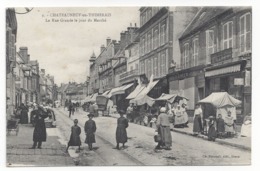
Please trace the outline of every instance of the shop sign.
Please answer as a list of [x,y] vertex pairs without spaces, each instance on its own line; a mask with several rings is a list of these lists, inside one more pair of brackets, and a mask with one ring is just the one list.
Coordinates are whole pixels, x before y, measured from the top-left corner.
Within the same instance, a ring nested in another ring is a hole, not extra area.
[[235,78],[234,81],[234,85],[244,85],[244,79],[242,78]]

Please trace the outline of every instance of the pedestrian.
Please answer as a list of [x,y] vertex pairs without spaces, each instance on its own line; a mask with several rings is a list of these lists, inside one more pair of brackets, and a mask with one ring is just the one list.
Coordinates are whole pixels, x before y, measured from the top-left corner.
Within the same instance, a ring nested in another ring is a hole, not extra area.
[[215,123],[214,118],[215,117],[211,116],[209,118],[209,123],[208,136],[208,140],[211,141],[215,141],[217,134],[216,135]]
[[94,107],[94,117],[98,117],[98,106],[95,101],[93,105]]
[[186,127],[190,127],[188,126],[189,120],[189,118],[186,110],[187,106],[184,102],[182,105],[181,111],[182,110],[184,122],[183,126]]
[[116,148],[119,149],[119,143],[122,143],[123,145],[123,149],[125,146],[126,141],[127,143],[127,133],[126,129],[128,126],[128,120],[124,117],[125,111],[121,110],[119,110],[120,118],[118,118],[117,123],[116,136],[116,140],[117,144]]
[[34,120],[35,126],[33,134],[33,146],[29,149],[35,149],[36,147],[37,146],[40,150],[41,148],[42,142],[45,142],[47,138],[46,129],[44,119],[48,117],[48,113],[47,110],[39,106],[37,106],[33,112],[34,112]]
[[130,104],[127,109],[127,119],[131,122],[133,122],[133,115],[132,117],[133,113],[133,104]]
[[164,145],[166,150],[170,150],[172,145],[172,138],[170,130],[170,124],[168,115],[166,113],[166,109],[167,108],[163,107],[160,109],[160,113],[158,117],[156,125],[157,125],[157,129],[158,133],[161,138],[161,141],[159,141],[157,147],[156,145],[156,149],[160,149]]
[[241,136],[244,137],[251,137],[251,122],[252,118],[251,117],[251,113],[250,113],[244,117],[243,123],[241,129]]
[[225,129],[226,135],[229,139],[231,137],[233,132],[234,132],[234,120],[232,116],[231,115],[231,111],[228,111],[228,115],[226,116],[224,122],[225,120]]
[[76,119],[74,120],[74,124],[71,128],[71,134],[70,139],[68,143],[68,145],[66,151],[67,153],[69,148],[71,146],[78,146],[78,150],[80,151],[81,141],[80,139],[81,129],[78,125],[78,120]]
[[184,118],[183,114],[183,110],[182,110],[180,105],[177,105],[177,109],[174,110],[175,114],[174,112],[175,116],[175,119],[174,128],[184,128],[185,121]]
[[193,134],[196,135],[197,135],[202,132],[202,109],[201,109],[199,104],[196,104],[194,113],[193,126]]
[[94,120],[93,119],[94,115],[92,114],[88,114],[89,120],[85,122],[85,124],[84,128],[86,136],[85,143],[88,144],[89,150],[92,150],[93,149],[92,144],[96,142],[95,140],[96,124]]
[[73,103],[70,103],[69,106],[69,117],[71,117],[71,113],[73,116],[74,114],[75,109]]
[[217,128],[217,134],[220,139],[222,139],[225,132],[225,124],[224,119],[223,119],[221,114],[218,114],[218,118],[216,122]]
[[20,111],[21,109],[20,122],[22,124],[28,124],[28,108],[22,103],[21,102]]
[[89,114],[92,114],[94,117],[95,112],[95,108],[93,104],[94,104],[94,102],[90,102],[89,109]]

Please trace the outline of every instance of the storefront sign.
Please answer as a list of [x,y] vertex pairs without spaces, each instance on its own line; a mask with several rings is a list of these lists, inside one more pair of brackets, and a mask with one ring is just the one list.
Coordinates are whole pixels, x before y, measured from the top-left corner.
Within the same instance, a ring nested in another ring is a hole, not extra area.
[[244,79],[242,78],[235,78],[234,81],[234,85],[244,85]]

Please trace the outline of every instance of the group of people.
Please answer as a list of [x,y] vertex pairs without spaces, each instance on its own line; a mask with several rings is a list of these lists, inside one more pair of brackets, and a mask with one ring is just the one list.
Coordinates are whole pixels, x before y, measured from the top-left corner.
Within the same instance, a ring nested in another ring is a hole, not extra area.
[[[124,148],[127,141],[127,133],[126,129],[128,126],[128,121],[124,116],[125,112],[121,110],[119,111],[120,115],[120,119],[119,117],[117,121],[116,137],[116,141],[117,145],[116,144],[116,149],[120,149],[119,146],[121,142]],[[88,146],[89,150],[93,150],[93,143],[96,143],[95,137],[95,133],[97,129],[95,121],[93,119],[94,115],[92,112],[88,114],[89,120],[86,121],[84,126],[84,130],[86,135],[85,142]],[[68,151],[69,147],[72,146],[78,146],[80,152],[81,141],[80,139],[81,129],[78,125],[78,120],[76,119],[74,120],[74,124],[71,128],[71,134],[66,151]]]

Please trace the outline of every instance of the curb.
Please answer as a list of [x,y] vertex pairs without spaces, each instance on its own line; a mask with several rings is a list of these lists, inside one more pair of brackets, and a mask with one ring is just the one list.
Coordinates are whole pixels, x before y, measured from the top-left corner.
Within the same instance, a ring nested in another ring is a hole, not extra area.
[[[222,145],[226,145],[242,149],[246,150],[251,151],[251,147],[246,146],[238,144],[236,144],[228,142],[218,139],[216,139],[215,142]],[[206,140],[208,140],[208,137],[204,135],[200,135],[194,136],[193,133],[191,133],[187,132],[174,129],[171,130],[174,132],[175,132],[188,135],[191,136],[199,138]]]

